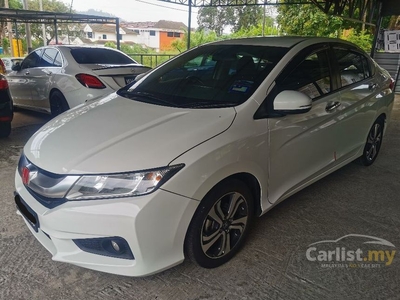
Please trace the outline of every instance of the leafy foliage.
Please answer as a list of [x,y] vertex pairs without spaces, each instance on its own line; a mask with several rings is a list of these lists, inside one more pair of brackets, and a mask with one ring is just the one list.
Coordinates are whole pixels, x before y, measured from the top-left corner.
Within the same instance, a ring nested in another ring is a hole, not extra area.
[[[58,0],[42,0],[43,10],[53,12],[70,12],[70,8],[63,2]],[[39,40],[43,40],[42,24],[31,24],[31,32],[33,39]],[[46,25],[46,36],[47,44],[54,38],[55,34],[54,25]],[[29,0],[28,6],[30,10],[34,10],[39,11],[40,9],[39,4],[39,0]],[[56,27],[58,27],[59,32],[69,32],[66,24],[60,24]]]
[[[191,32],[190,44],[190,48],[196,47],[203,44],[210,42],[215,41],[219,39],[216,32],[212,31],[207,33],[204,30],[200,29],[194,32]],[[186,30],[184,36],[182,39],[177,39],[171,43],[172,50],[173,50],[180,52],[186,51],[187,47],[187,41],[188,35]]]
[[329,16],[325,14],[313,5],[282,5],[278,7],[278,14],[277,21],[281,29],[282,33],[290,35],[311,36],[316,36],[337,37],[344,21],[340,17]]
[[263,14],[263,7],[254,5],[255,6],[250,6],[242,5],[244,6],[224,7],[204,7],[199,9],[198,16],[199,29],[203,31],[204,30],[209,30],[215,32],[217,36],[222,36],[225,27],[230,27],[232,30],[234,32],[257,25],[262,20]]
[[373,41],[373,35],[365,31],[358,32],[354,29],[350,29],[345,32],[347,33],[340,37],[345,40],[349,41],[357,45],[365,51],[368,52],[371,50]]

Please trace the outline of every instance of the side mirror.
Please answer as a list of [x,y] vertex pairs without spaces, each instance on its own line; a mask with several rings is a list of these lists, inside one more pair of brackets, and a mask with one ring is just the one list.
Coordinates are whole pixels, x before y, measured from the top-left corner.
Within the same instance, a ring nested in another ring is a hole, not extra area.
[[21,66],[20,63],[16,63],[12,68],[13,71],[20,71],[21,70]]
[[286,90],[279,93],[275,98],[273,103],[274,111],[278,113],[287,114],[298,114],[305,113],[311,110],[312,106],[312,101],[310,97],[301,92],[289,90]]

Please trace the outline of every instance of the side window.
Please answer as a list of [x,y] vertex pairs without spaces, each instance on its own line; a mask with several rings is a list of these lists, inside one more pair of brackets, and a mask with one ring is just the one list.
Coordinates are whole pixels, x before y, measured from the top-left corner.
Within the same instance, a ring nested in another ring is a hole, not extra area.
[[322,50],[314,53],[308,56],[283,79],[279,84],[280,90],[294,90],[299,91],[307,95],[312,99],[314,99],[324,95],[330,93],[332,89],[331,76],[326,50]]
[[344,87],[363,80],[371,76],[370,67],[367,58],[363,55],[359,53],[350,51],[346,49],[341,49],[335,48],[334,50],[335,56],[337,60],[340,74],[340,78],[342,87]]
[[43,53],[40,65],[42,67],[54,67],[56,66],[54,62],[58,52],[56,49],[52,48],[49,48],[45,49],[44,53]]
[[57,67],[62,67],[62,60],[63,62],[62,58],[61,53],[57,51],[57,54],[54,61],[54,65]]
[[41,57],[42,49],[38,49],[29,54],[24,60],[21,66],[21,69],[39,67]]

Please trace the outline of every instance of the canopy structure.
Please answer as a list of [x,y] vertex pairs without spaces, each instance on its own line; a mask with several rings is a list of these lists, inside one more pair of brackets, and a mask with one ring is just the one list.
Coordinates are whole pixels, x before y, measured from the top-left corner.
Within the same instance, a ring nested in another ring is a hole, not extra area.
[[[12,9],[0,8],[0,22],[27,23],[54,24],[55,28],[55,35],[56,43],[58,43],[57,25],[61,23],[75,23],[108,24],[116,24],[116,32],[119,33],[119,18],[115,18],[80,14],[68,13],[59,13],[43,11],[21,10]],[[120,41],[117,33],[117,48],[120,49]]]
[[181,5],[188,6],[188,49],[190,44],[191,20],[191,13],[192,7],[232,6],[254,5],[258,5],[262,6],[267,5],[293,5],[297,4],[306,5],[315,5],[324,12],[329,15],[339,16],[345,19],[366,24],[373,26],[379,25],[383,16],[400,15],[400,0],[287,0],[283,2],[279,0],[158,0],[165,2],[173,3]]

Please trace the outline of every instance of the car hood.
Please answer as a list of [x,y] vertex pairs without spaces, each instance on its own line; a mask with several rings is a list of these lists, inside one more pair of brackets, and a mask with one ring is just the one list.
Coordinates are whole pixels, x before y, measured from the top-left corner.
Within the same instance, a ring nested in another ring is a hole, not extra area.
[[115,93],[102,99],[90,102],[66,112],[47,123],[32,136],[24,148],[24,152],[29,161],[44,170],[57,174],[89,174],[125,172],[155,168],[168,165],[172,160],[186,151],[226,130],[233,123],[236,113],[235,108],[201,109],[180,109],[143,103],[121,97]]

